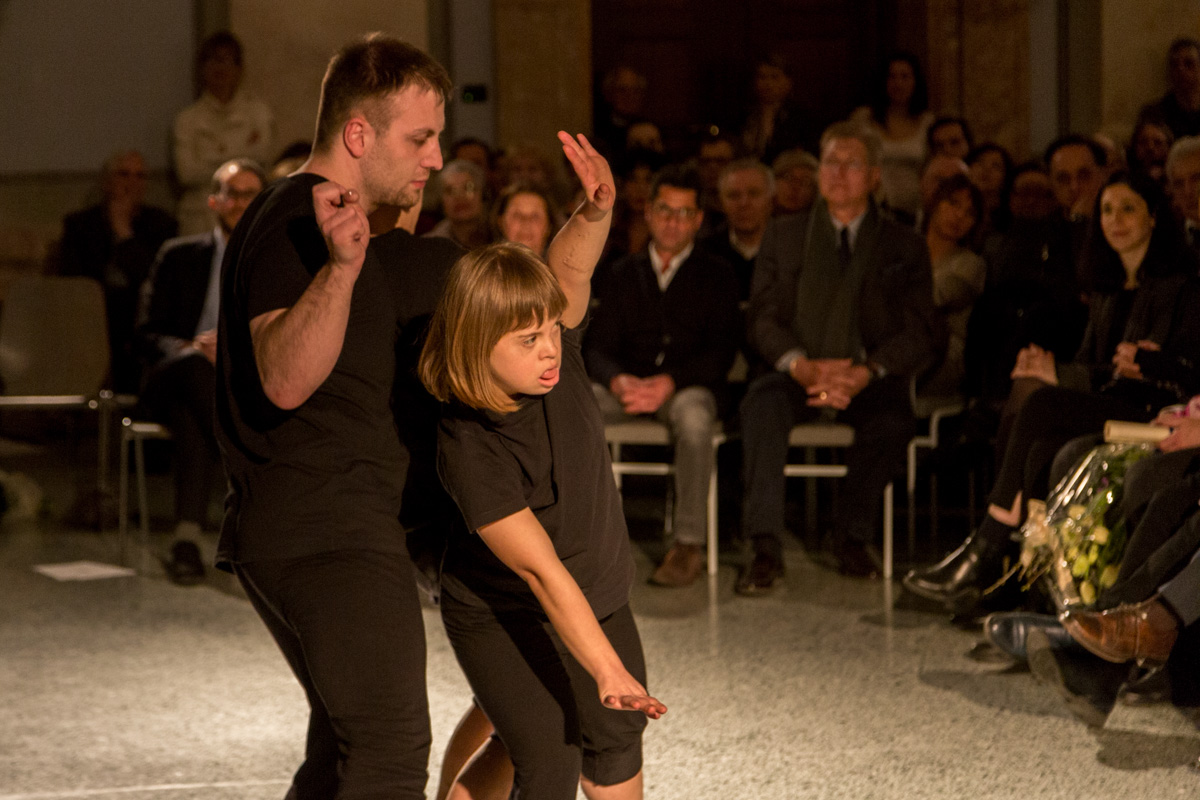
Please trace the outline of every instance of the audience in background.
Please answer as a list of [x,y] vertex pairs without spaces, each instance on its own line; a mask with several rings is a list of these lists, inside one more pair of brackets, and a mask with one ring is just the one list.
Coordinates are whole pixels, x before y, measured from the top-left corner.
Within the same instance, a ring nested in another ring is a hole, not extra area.
[[609,70],[605,75],[601,84],[601,95],[603,102],[597,110],[594,128],[594,144],[612,160],[624,153],[628,130],[633,123],[643,118],[646,103],[647,81],[646,77],[628,65],[619,65]]
[[207,200],[211,175],[221,164],[232,158],[247,157],[261,163],[270,163],[274,152],[274,119],[270,108],[241,88],[243,73],[243,52],[241,42],[227,30],[211,34],[201,45],[197,54],[196,67],[199,98],[176,116],[172,134],[172,150],[175,175],[182,191],[177,212],[180,230],[185,235],[204,232],[209,226],[210,222]]
[[823,136],[819,174],[820,198],[807,214],[779,218],[770,226],[756,263],[748,314],[748,345],[772,370],[751,382],[740,409],[743,438],[743,486],[742,533],[753,545],[754,558],[738,578],[736,592],[747,595],[767,594],[783,575],[785,468],[789,433],[794,424],[830,415],[855,427],[855,442],[846,451],[847,478],[837,498],[828,545],[834,564],[845,574],[864,578],[877,573],[878,565],[869,549],[877,533],[884,487],[903,463],[914,428],[908,380],[935,364],[944,344],[933,309],[931,272],[924,242],[910,229],[885,216],[871,199],[880,177],[880,141],[875,131],[855,122],[832,125]]
[[101,201],[95,205],[64,217],[59,254],[59,269],[62,275],[91,277],[101,284],[105,294],[109,344],[111,353],[113,389],[132,394],[138,388],[140,370],[134,347],[134,326],[137,315],[139,290],[161,245],[178,232],[174,216],[161,209],[146,205],[147,169],[142,153],[131,150],[114,154],[105,162],[101,174]]
[[797,147],[812,147],[812,133],[805,117],[792,98],[792,81],[786,61],[780,54],[772,54],[757,61],[754,66],[751,90],[752,101],[741,130],[742,145],[746,153],[769,164],[780,152]]
[[234,159],[220,166],[212,177],[208,204],[213,225],[208,232],[169,240],[160,251],[144,285],[137,332],[147,368],[140,400],[141,408],[149,418],[167,426],[174,442],[175,529],[170,555],[164,564],[169,577],[175,582],[187,586],[204,580],[205,572],[197,542],[201,531],[208,527],[208,506],[212,485],[221,465],[213,426],[215,386],[216,330],[219,311],[219,278],[226,242],[246,209],[264,187],[266,178],[260,165],[247,159]]
[[1013,168],[1012,158],[1006,149],[997,144],[989,142],[973,148],[965,160],[968,166],[968,175],[981,194],[984,210],[975,244],[980,248],[991,233],[1007,230],[1012,215],[1008,206]]
[[523,244],[539,255],[544,255],[549,242],[560,226],[559,218],[555,211],[553,202],[549,195],[530,186],[517,183],[507,188],[498,199],[492,212],[492,225],[494,234],[502,240]]
[[919,178],[921,168],[926,158],[926,133],[934,117],[928,110],[928,91],[919,61],[912,54],[898,53],[887,60],[872,89],[870,104],[855,111],[851,119],[870,126],[877,132],[882,143],[878,197],[882,205],[903,221],[913,223],[922,206]]
[[477,164],[463,159],[447,163],[439,175],[440,199],[444,218],[425,235],[449,238],[465,249],[471,249],[489,244],[493,238],[486,212],[486,174]]
[[973,139],[967,122],[960,117],[948,116],[943,116],[935,119],[927,129],[926,138],[927,153],[931,156],[940,154],[963,160],[967,158],[973,147]]
[[770,169],[760,161],[753,159],[743,159],[731,163],[724,168],[719,176],[719,194],[725,222],[703,240],[703,246],[733,266],[738,279],[739,299],[748,300],[755,261],[772,214],[775,179]]
[[1136,123],[1127,152],[1126,161],[1129,170],[1142,173],[1159,182],[1165,181],[1165,167],[1167,156],[1175,138],[1170,128],[1158,114],[1143,113]]
[[647,249],[628,255],[613,265],[585,341],[585,359],[605,421],[617,422],[641,416],[651,417],[669,426],[674,453],[673,545],[649,581],[670,588],[690,585],[701,574],[706,537],[708,487],[714,464],[713,430],[728,399],[725,379],[741,340],[736,277],[729,263],[694,246],[703,213],[699,206],[700,184],[694,169],[672,165],[658,172],[651,189],[646,216],[652,238]]
[[814,155],[802,150],[794,149],[782,152],[773,162],[771,166],[775,179],[774,213],[777,215],[803,212],[809,210],[817,195],[817,177],[818,162]]
[[704,221],[700,235],[706,235],[719,226],[723,221],[718,188],[718,179],[723,169],[737,157],[737,142],[726,134],[710,134],[702,137],[698,145],[695,158],[697,170],[702,187],[700,205],[704,213]]
[[1171,129],[1175,138],[1200,135],[1200,42],[1193,38],[1184,37],[1173,41],[1168,53],[1168,92],[1156,103],[1148,105],[1144,110],[1152,110],[1162,117]]

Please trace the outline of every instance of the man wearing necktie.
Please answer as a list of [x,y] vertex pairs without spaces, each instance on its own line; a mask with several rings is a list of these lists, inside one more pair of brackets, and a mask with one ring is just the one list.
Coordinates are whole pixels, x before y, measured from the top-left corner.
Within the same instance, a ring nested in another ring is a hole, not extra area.
[[831,125],[822,138],[818,181],[820,196],[810,211],[777,219],[768,230],[756,263],[748,315],[748,346],[774,369],[752,381],[741,407],[744,453],[742,535],[753,545],[754,559],[743,570],[735,589],[746,596],[767,593],[782,576],[787,440],[792,425],[825,417],[854,426],[856,440],[846,453],[847,478],[840,490],[826,544],[838,569],[848,575],[867,578],[877,573],[877,559],[870,547],[877,533],[883,489],[904,464],[905,448],[915,429],[909,397],[909,380],[939,359],[945,337],[933,310],[930,260],[923,241],[908,228],[881,214],[871,198],[879,180],[879,139],[875,133],[850,122]]

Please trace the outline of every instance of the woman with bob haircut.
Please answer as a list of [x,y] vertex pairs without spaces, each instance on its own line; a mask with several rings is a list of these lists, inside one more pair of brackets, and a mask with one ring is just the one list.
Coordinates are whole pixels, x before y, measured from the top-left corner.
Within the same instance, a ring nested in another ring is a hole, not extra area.
[[513,796],[568,800],[580,783],[589,798],[640,798],[642,794],[641,737],[647,718],[659,718],[667,709],[646,691],[644,656],[628,602],[634,571],[622,509],[612,478],[601,417],[582,361],[581,342],[592,274],[609,230],[616,191],[608,164],[582,135],[576,139],[560,131],[559,139],[587,197],[550,245],[546,263],[523,245],[502,243],[465,255],[454,267],[433,318],[418,370],[426,389],[445,404],[438,439],[438,473],[460,510],[443,562],[441,604],[446,632],[480,706],[508,751],[514,767]]

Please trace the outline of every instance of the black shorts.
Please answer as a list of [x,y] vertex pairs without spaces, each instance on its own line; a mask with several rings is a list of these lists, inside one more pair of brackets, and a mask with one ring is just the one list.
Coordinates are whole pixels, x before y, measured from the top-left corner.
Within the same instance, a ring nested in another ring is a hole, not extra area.
[[[642,768],[641,736],[647,721],[643,713],[608,709],[601,704],[597,684],[570,653],[543,615],[526,611],[500,612],[459,602],[448,593],[442,593],[442,617],[451,644],[481,708],[486,713],[509,752],[515,771],[514,783],[523,798],[574,799],[580,775],[599,785],[616,785],[634,777]],[[645,686],[645,661],[636,625],[628,605],[600,620],[601,627],[628,671]]]

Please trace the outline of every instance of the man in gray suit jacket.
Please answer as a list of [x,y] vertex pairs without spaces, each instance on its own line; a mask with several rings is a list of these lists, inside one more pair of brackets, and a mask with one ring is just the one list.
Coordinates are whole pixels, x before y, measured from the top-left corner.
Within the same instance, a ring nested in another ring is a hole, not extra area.
[[909,379],[937,361],[945,339],[933,311],[930,261],[924,243],[911,230],[882,215],[870,197],[879,180],[879,138],[855,123],[836,123],[823,135],[818,180],[821,197],[809,212],[777,219],[766,234],[755,267],[748,317],[748,343],[772,370],[753,381],[741,406],[744,452],[742,533],[753,545],[755,556],[740,576],[735,590],[748,596],[768,592],[783,574],[782,546],[788,433],[794,424],[829,417],[855,427],[855,443],[846,453],[848,475],[840,491],[827,544],[841,572],[862,578],[875,574],[878,562],[866,547],[876,532],[883,488],[901,468],[914,425],[909,395]]

